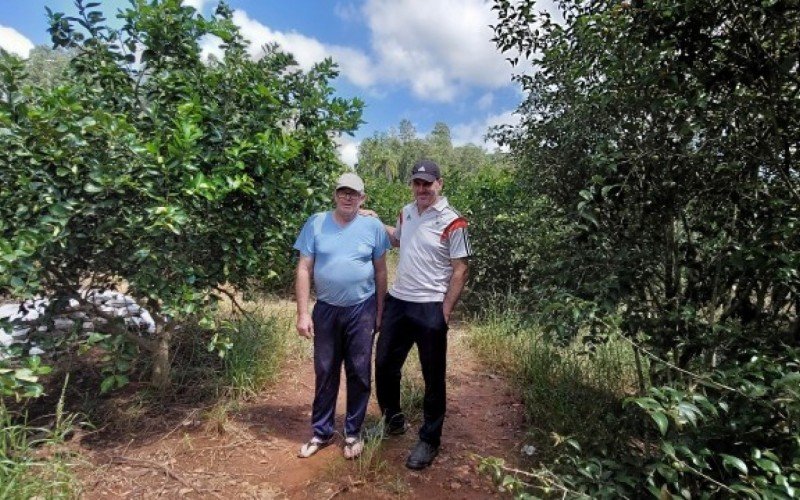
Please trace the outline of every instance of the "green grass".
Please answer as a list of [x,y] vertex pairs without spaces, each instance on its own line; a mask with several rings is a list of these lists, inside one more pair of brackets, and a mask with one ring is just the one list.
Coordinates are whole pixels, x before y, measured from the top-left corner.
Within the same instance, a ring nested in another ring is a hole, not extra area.
[[238,318],[230,322],[227,327],[233,345],[224,356],[223,382],[226,388],[236,398],[253,396],[276,378],[287,349],[288,340],[286,334],[281,330],[278,320],[273,317],[260,317],[254,316],[250,318]]
[[524,400],[530,436],[537,444],[546,446],[554,436],[573,437],[584,443],[609,443],[619,440],[619,422],[614,421],[619,412],[622,399],[633,391],[636,378],[634,355],[628,344],[612,335],[607,343],[596,345],[590,353],[579,339],[564,348],[550,343],[536,326],[527,324],[512,311],[490,315],[470,328],[469,340],[470,346],[484,362],[494,369],[510,374],[517,381]]
[[416,422],[421,420],[423,411],[424,391],[424,382],[420,366],[418,354],[416,346],[414,346],[408,356],[402,370],[402,374],[400,390],[400,401],[402,410],[408,422]]
[[382,418],[376,415],[367,415],[364,425],[365,432],[363,434],[364,448],[360,456],[352,460],[338,459],[331,462],[326,472],[327,480],[336,483],[347,483],[346,489],[366,498],[377,496],[383,498],[388,493],[394,496],[407,496],[410,488],[396,467],[391,466],[386,458],[383,438],[384,424]]
[[362,454],[354,460],[355,470],[354,474],[358,480],[367,481],[373,480],[378,476],[388,470],[388,464],[383,456],[382,449],[383,420],[369,416],[363,427],[373,429],[369,436],[364,436],[364,446]]
[[57,448],[73,428],[77,415],[63,413],[64,391],[58,402],[51,427],[37,427],[29,425],[25,416],[8,411],[4,399],[0,399],[0,499],[61,498],[77,498],[79,491],[78,483],[70,471],[69,457],[57,452]]
[[[217,327],[213,332],[194,326],[181,331],[176,343],[173,371],[176,392],[182,394],[182,399],[197,401],[212,399],[242,400],[254,396],[275,380],[284,361],[289,356],[304,356],[304,350],[294,331],[294,317],[285,304],[265,301],[245,303],[248,315],[237,314],[228,308],[221,310],[217,315]],[[217,350],[209,350],[212,335],[217,335],[219,345],[227,344],[229,348],[222,350],[221,357]]]

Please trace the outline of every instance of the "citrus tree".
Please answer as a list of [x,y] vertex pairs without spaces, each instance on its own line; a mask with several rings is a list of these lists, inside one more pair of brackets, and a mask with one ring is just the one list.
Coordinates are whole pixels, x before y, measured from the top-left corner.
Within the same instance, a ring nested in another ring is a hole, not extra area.
[[[639,496],[649,489],[655,496],[744,494],[764,498],[792,496],[800,483],[797,410],[800,391],[797,342],[800,337],[800,171],[799,167],[800,123],[798,57],[800,11],[796,2],[765,2],[644,0],[557,1],[561,20],[536,11],[533,1],[496,0],[498,48],[512,53],[512,61],[527,59],[537,70],[517,77],[527,94],[519,110],[523,123],[500,134],[512,150],[532,193],[546,197],[573,225],[572,245],[564,247],[562,273],[575,277],[565,291],[621,317],[623,333],[653,362],[641,385],[653,384],[647,395],[631,402],[651,416],[657,446],[641,455],[640,471],[623,470],[622,461],[603,464],[619,482],[604,494]],[[600,475],[583,468],[595,485],[582,484],[600,497]]]
[[[152,382],[161,388],[169,384],[169,344],[175,328],[188,318],[207,322],[214,305],[226,290],[279,283],[291,273],[291,242],[304,218],[328,199],[330,175],[341,168],[333,140],[337,134],[352,132],[360,122],[361,102],[334,97],[330,82],[338,74],[329,59],[304,72],[298,69],[292,56],[268,45],[256,61],[247,55],[245,41],[233,23],[231,9],[221,3],[213,18],[205,18],[178,0],[136,1],[119,13],[120,29],[109,28],[97,2],[78,1],[76,15],[48,12],[53,44],[73,54],[68,71],[53,88],[26,87],[23,62],[7,53],[0,55],[0,234],[0,291],[19,297],[43,294],[53,297],[52,310],[63,308],[71,298],[89,307],[82,289],[122,287],[153,314],[157,330],[150,337],[126,330],[109,317],[110,333],[152,358]],[[224,56],[205,61],[200,46],[201,37],[218,37]]]

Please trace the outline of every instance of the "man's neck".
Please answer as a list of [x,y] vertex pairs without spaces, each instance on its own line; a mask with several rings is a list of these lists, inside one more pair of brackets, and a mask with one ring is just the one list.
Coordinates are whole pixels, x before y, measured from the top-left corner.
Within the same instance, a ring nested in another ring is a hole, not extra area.
[[357,211],[352,214],[342,214],[334,210],[333,215],[334,219],[338,224],[343,226],[348,224],[357,217]]

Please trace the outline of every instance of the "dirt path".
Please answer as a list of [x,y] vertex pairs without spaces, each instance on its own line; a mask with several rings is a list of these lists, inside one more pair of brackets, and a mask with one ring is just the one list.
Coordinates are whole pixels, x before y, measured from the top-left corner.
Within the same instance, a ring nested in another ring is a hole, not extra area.
[[[479,475],[474,455],[504,457],[514,464],[522,438],[522,408],[503,377],[488,373],[474,359],[464,344],[462,331],[454,329],[449,353],[448,382],[448,412],[440,454],[432,467],[422,472],[409,471],[404,466],[407,451],[416,440],[416,425],[405,435],[383,441],[381,445],[369,448],[361,460],[347,461],[342,458],[340,442],[305,460],[296,458],[298,448],[309,436],[310,403],[313,391],[313,367],[308,357],[291,360],[283,370],[278,382],[268,391],[237,409],[224,411],[166,408],[163,422],[153,424],[158,428],[111,443],[78,444],[80,453],[89,462],[79,469],[84,498],[299,498],[492,498],[498,495],[488,479]],[[341,427],[343,408],[343,391],[337,406],[337,426]],[[379,412],[372,401],[367,420],[375,421]]]

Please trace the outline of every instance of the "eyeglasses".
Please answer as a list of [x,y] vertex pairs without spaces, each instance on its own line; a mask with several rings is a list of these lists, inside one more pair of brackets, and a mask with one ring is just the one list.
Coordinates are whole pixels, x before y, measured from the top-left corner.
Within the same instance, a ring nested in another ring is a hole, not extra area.
[[336,191],[336,195],[339,199],[343,199],[351,200],[360,198],[361,194],[355,191],[354,191],[338,190],[340,191]]

